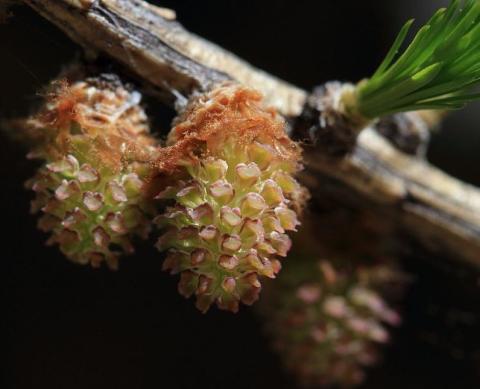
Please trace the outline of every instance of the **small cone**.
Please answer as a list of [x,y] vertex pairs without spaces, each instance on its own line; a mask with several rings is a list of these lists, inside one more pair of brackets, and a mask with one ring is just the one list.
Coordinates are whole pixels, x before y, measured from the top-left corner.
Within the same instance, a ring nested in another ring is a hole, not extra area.
[[278,281],[267,289],[259,308],[267,323],[265,327],[288,370],[292,372],[305,387],[354,387],[361,383],[365,376],[365,369],[375,363],[379,357],[379,345],[389,341],[388,325],[399,325],[400,319],[378,293],[377,289],[387,286],[386,273],[392,274],[392,270],[380,265],[363,268],[355,268],[350,265],[344,266],[332,261],[306,261],[299,258],[292,258]]
[[119,255],[133,252],[132,236],[145,238],[150,230],[149,216],[152,211],[152,202],[146,199],[147,181],[151,173],[149,162],[155,154],[155,141],[149,132],[145,113],[139,105],[141,96],[136,92],[129,91],[120,85],[97,80],[79,81],[71,85],[62,82],[56,83],[42,111],[34,117],[25,121],[25,126],[35,143],[35,149],[28,155],[44,161],[35,176],[26,183],[35,193],[35,198],[32,202],[32,212],[43,212],[39,222],[39,228],[52,234],[47,243],[59,245],[61,251],[73,262],[98,266],[105,262],[111,268],[117,268]]

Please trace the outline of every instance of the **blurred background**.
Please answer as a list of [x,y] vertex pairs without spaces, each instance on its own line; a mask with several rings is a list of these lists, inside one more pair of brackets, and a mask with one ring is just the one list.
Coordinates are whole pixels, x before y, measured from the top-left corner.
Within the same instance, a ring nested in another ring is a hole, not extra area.
[[[161,257],[151,245],[144,244],[134,257],[123,261],[119,272],[113,274],[105,269],[95,271],[68,263],[56,249],[44,247],[45,236],[35,229],[36,220],[29,215],[30,194],[23,189],[23,182],[32,175],[34,165],[24,158],[25,150],[1,134],[0,151],[0,212],[3,222],[0,280],[1,296],[2,351],[8,363],[2,365],[2,388],[26,389],[31,388],[221,388],[296,388],[294,380],[282,370],[279,359],[271,351],[261,329],[262,324],[247,307],[235,316],[213,310],[204,316],[176,292],[176,279],[161,271]],[[448,1],[426,0],[387,1],[383,0],[261,1],[234,0],[200,1],[165,0],[152,3],[177,10],[177,19],[188,29],[230,50],[259,67],[306,89],[333,79],[356,81],[372,73],[407,18],[415,17],[418,25]],[[431,266],[430,262],[413,259],[404,264],[413,277],[413,282],[403,304],[404,326],[395,332],[392,345],[386,350],[383,364],[371,371],[364,388],[480,388],[480,339],[478,286],[463,282],[462,273]],[[81,50],[57,29],[25,7],[14,7],[9,23],[0,25],[0,119],[18,117],[28,112],[38,99],[36,93],[61,71],[63,66],[80,57]],[[468,109],[450,115],[441,130],[433,136],[429,159],[445,171],[473,184],[480,185],[480,131],[477,125],[480,104],[472,104]],[[155,104],[147,99],[149,114],[156,115],[161,127],[166,125],[174,113],[165,110],[159,115]]]

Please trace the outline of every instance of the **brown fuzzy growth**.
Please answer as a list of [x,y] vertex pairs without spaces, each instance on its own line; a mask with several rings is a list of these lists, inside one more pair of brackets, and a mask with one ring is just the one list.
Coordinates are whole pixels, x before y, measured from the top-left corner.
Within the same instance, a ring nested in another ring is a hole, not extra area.
[[46,94],[47,102],[39,113],[26,121],[24,126],[36,147],[31,154],[35,157],[43,157],[48,154],[49,158],[62,156],[73,147],[72,137],[79,135],[86,136],[92,139],[93,152],[92,157],[107,164],[111,169],[118,170],[125,160],[137,160],[143,162],[151,158],[151,151],[157,142],[150,133],[147,118],[143,110],[139,105],[140,99],[138,92],[130,92],[120,85],[115,85],[96,79],[72,83],[64,79],[53,82]]
[[301,148],[288,137],[284,130],[285,124],[284,120],[276,114],[274,109],[264,107],[262,103],[262,95],[253,89],[233,83],[226,83],[207,94],[200,96],[190,104],[184,113],[175,120],[177,124],[171,131],[167,142],[169,146],[164,151],[157,162],[160,169],[169,172],[175,169],[184,162],[187,156],[204,158],[210,155],[216,155],[224,146],[227,140],[234,137],[237,144],[248,145],[255,141],[272,146],[277,152],[279,158],[290,161],[299,161],[301,157]]

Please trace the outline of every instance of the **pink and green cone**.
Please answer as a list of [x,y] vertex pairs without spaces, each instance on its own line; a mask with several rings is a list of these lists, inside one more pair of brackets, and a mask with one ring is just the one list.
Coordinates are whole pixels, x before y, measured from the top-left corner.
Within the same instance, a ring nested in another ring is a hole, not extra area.
[[286,368],[296,376],[300,383],[307,387],[352,387],[361,383],[365,376],[365,369],[376,363],[379,357],[380,345],[389,341],[389,326],[399,325],[400,319],[398,315],[378,293],[398,278],[398,272],[387,265],[359,266],[353,262],[349,263],[324,260],[302,260],[302,258],[292,258],[274,285],[269,285],[260,304],[260,312],[266,321],[265,327]]
[[159,249],[169,251],[163,267],[174,274],[180,273],[179,291],[184,297],[196,296],[196,306],[204,313],[215,302],[219,308],[237,312],[240,301],[249,305],[258,299],[262,277],[274,278],[281,268],[280,259],[286,256],[292,244],[287,232],[296,230],[298,223],[297,214],[307,193],[292,176],[300,169],[300,155],[298,146],[285,135],[283,122],[273,111],[262,108],[260,96],[252,90],[236,85],[224,85],[199,98],[191,104],[172,130],[169,139],[170,149],[159,163],[162,169],[175,171],[178,179],[156,197],[171,202],[165,213],[156,219],[164,232],[158,243]]
[[150,136],[145,114],[140,106],[140,96],[137,92],[129,91],[120,85],[94,79],[70,84],[63,82],[56,83],[52,92],[40,113],[25,121],[24,125],[35,146],[29,156],[43,161],[34,177],[26,183],[35,193],[35,198],[32,202],[32,212],[43,212],[38,224],[41,230],[51,233],[48,244],[58,244],[61,251],[73,262],[98,266],[104,262],[111,268],[117,268],[119,255],[133,252],[132,240],[134,236],[145,238],[150,230],[150,220],[153,209],[152,202],[145,196],[152,171],[150,162],[155,154],[155,140]]

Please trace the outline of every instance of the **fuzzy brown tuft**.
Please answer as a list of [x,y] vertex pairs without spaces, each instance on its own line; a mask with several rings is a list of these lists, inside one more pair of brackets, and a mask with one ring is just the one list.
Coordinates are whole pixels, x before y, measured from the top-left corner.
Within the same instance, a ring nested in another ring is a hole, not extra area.
[[194,158],[216,155],[226,142],[227,139],[235,138],[236,144],[250,144],[255,141],[272,146],[277,152],[280,158],[291,161],[300,161],[301,151],[300,147],[288,137],[284,130],[285,122],[272,108],[265,108],[262,103],[262,95],[253,89],[234,83],[226,83],[207,94],[200,96],[189,105],[183,115],[179,116],[176,121],[177,125],[173,128],[168,139],[168,147],[164,149],[156,163],[161,171],[170,172],[180,166],[187,156]]

